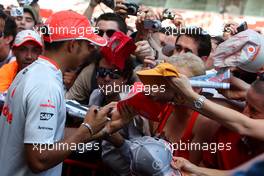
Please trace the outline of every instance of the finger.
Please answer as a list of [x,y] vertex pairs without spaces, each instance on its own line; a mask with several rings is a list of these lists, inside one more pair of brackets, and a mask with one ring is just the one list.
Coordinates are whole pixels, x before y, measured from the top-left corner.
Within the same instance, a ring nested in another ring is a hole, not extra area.
[[127,11],[125,10],[120,9],[116,11],[116,13],[121,14],[127,14]]
[[155,57],[153,56],[146,56],[145,60],[146,58],[146,60],[155,61]]
[[[138,54],[138,55],[144,55],[145,56],[145,55],[150,55],[152,53],[152,50],[150,48],[139,48],[138,51],[135,51],[136,54]],[[154,53],[154,52],[153,53]]]
[[99,111],[99,106],[92,105],[87,112],[87,114],[97,114]]
[[72,80],[73,78],[74,77],[70,76],[66,75],[68,76],[63,76],[63,79],[66,80]]
[[222,82],[227,83],[231,83],[231,78],[227,78],[227,79],[222,80]]
[[151,50],[152,49],[148,43],[146,43],[140,47],[140,50]]
[[106,116],[111,113],[112,110],[116,107],[117,103],[118,102],[112,102],[108,104],[102,108],[101,109],[99,112],[101,114],[99,115]]
[[138,55],[144,57],[154,57],[154,51],[153,51],[150,49],[146,50],[143,51],[139,52],[138,51]]
[[66,72],[62,75],[67,76],[71,75],[70,72]]
[[[155,61],[146,59],[145,58],[144,63],[145,67],[155,67],[157,64]],[[152,66],[149,66],[150,65]]]
[[138,47],[135,51],[135,53],[139,54],[144,53],[149,53],[153,51],[148,47],[144,47],[143,49],[143,46]]
[[119,3],[116,5],[116,9],[122,9],[127,10],[128,9],[127,6],[123,5],[125,4]]
[[233,35],[237,33],[237,30],[232,28],[230,28],[231,34]]
[[146,45],[145,44],[149,42],[145,40],[140,41],[136,42],[136,46]]
[[145,19],[146,17],[146,13],[144,12],[143,11],[139,17],[140,17],[140,22],[142,23]]

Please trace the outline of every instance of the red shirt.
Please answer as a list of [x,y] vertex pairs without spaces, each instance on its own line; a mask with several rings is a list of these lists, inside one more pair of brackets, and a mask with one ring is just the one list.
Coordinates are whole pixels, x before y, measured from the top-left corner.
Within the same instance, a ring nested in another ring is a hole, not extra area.
[[[191,143],[192,140],[194,136],[193,133],[193,129],[196,121],[199,115],[199,113],[195,111],[196,112],[193,112],[189,121],[186,127],[182,137],[181,138],[181,142],[186,144]],[[190,159],[189,156],[190,155],[189,150],[176,150],[173,154],[173,155],[178,157],[182,157],[189,160]]]
[[[203,162],[205,166],[206,167],[224,170],[227,170],[232,169],[253,158],[259,154],[261,152],[257,153],[253,150],[255,149],[253,145],[250,146],[248,142],[247,141],[248,138],[246,138],[235,132],[233,132],[223,127],[220,127],[218,131],[217,131],[213,141],[211,142],[214,143],[221,144],[222,146],[221,150],[218,148],[216,151],[216,153],[212,153],[212,149],[211,151],[204,151],[203,154]],[[225,147],[223,148],[223,143]]]

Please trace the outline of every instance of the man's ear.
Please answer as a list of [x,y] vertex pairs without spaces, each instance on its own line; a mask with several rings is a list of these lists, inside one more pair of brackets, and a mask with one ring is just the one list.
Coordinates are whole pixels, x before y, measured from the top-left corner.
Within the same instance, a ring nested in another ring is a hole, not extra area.
[[209,56],[202,56],[201,58],[205,64],[206,60],[207,62],[208,57]]
[[15,57],[17,54],[17,49],[13,47],[12,50],[12,51]]
[[14,39],[14,37],[10,35],[11,36],[8,36],[4,37],[4,40],[6,45],[10,45],[11,43]]
[[67,41],[66,44],[67,51],[70,53],[72,53],[76,47],[75,44],[76,46],[76,41],[75,43],[72,39],[71,41]]

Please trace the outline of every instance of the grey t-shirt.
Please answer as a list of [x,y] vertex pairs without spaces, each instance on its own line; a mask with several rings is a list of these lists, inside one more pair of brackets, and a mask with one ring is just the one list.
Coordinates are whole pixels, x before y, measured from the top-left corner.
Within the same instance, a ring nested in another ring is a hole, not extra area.
[[[24,144],[48,144],[52,144],[62,139],[65,125],[66,113],[62,75],[61,71],[47,58],[41,56],[38,60],[20,72],[16,77],[9,89],[8,92],[0,120],[0,156],[1,176],[31,176],[35,175],[44,176],[57,176],[61,175],[62,163],[52,168],[38,174],[34,174],[28,166],[25,157]],[[37,147],[33,149],[39,150]]]

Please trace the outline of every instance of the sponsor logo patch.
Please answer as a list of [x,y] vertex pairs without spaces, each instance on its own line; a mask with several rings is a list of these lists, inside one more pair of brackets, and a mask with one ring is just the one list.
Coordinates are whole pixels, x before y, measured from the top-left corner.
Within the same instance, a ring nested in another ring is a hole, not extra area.
[[50,127],[48,127],[38,126],[38,129],[43,130],[48,130],[52,131],[54,129]]
[[41,112],[40,115],[40,120],[48,120],[50,119],[55,115],[52,113]]

